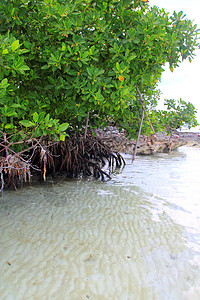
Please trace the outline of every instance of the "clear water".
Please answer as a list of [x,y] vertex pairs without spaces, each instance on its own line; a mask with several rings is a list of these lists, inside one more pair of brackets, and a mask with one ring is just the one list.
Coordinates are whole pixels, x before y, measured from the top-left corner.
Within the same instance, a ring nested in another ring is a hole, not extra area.
[[189,300],[200,299],[200,149],[183,147],[177,151],[167,154],[159,154],[152,156],[137,157],[132,165],[130,155],[125,156],[127,164],[123,170],[114,173],[112,180],[105,182],[93,180],[71,180],[26,188],[16,192],[6,191],[0,202],[0,299],[50,299],[69,300],[92,299],[106,300],[110,299],[123,300],[173,300]]

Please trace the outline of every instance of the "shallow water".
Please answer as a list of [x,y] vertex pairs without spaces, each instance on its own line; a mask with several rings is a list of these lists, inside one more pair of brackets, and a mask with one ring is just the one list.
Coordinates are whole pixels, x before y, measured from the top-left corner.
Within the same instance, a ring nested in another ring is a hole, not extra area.
[[154,156],[137,157],[132,165],[130,155],[125,156],[127,164],[123,170],[115,172],[112,180],[105,182],[93,180],[70,180],[33,187],[29,187],[15,192],[6,191],[0,202],[0,299],[43,299],[76,300],[84,299],[115,300],[166,300],[195,300],[200,299],[200,182],[199,174],[200,166],[200,149],[182,147],[177,151],[167,154],[158,154]]

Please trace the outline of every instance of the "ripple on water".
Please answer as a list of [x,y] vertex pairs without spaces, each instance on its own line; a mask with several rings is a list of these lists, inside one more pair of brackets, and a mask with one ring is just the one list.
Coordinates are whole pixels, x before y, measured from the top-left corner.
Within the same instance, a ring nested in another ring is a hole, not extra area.
[[[16,299],[43,299],[76,300],[82,299],[117,300],[144,300],[159,299],[187,300],[200,299],[200,233],[195,223],[191,227],[191,211],[178,201],[159,197],[154,191],[147,191],[132,181],[123,177],[132,171],[128,165],[124,173],[115,175],[112,181],[104,183],[93,180],[76,180],[43,186],[31,187],[15,192],[5,192],[0,207],[0,226],[1,230],[0,251],[0,298],[5,300]],[[139,167],[133,166],[131,178],[135,176],[134,169]],[[159,164],[155,158],[154,166]]]

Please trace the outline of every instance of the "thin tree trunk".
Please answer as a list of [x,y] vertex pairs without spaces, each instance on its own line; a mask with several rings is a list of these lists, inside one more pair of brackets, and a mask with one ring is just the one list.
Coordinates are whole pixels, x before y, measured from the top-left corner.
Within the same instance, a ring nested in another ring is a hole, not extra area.
[[89,119],[89,111],[87,112],[86,125],[84,135],[84,139],[86,139],[88,127]]
[[144,108],[142,111],[142,115],[140,125],[138,134],[136,143],[133,156],[132,159],[132,163],[134,161],[137,153],[137,149],[140,137],[142,127],[144,116]]
[[140,91],[136,83],[136,89],[139,95],[139,99],[144,111],[149,122],[151,128],[154,134],[155,134],[155,131],[151,122],[149,118],[144,105],[144,101]]

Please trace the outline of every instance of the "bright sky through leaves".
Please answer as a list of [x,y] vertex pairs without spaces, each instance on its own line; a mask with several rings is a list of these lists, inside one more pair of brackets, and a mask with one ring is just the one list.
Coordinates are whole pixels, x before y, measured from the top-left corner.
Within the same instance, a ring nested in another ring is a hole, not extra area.
[[[162,92],[161,99],[168,99],[172,98],[177,99],[181,98],[187,101],[191,101],[198,111],[197,118],[200,124],[200,95],[199,91],[200,65],[200,50],[196,52],[196,56],[192,62],[185,61],[180,64],[179,68],[175,69],[172,74],[167,67],[165,72],[162,76],[162,81],[159,86]],[[174,9],[177,12],[182,11],[186,15],[188,19],[194,20],[194,23],[200,28],[200,0],[167,0],[150,0],[149,3],[151,6],[155,5],[161,8],[165,8],[167,12],[173,13]]]

